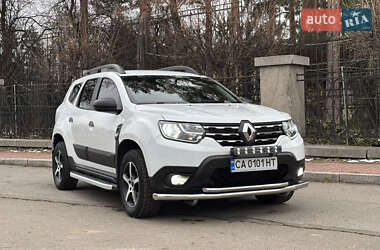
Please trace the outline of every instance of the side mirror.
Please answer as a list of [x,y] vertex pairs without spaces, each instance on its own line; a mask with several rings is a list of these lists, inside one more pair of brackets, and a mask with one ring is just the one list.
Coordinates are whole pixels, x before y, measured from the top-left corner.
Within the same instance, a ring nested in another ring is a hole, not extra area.
[[117,105],[116,101],[112,98],[102,98],[104,99],[97,100],[94,102],[94,106],[95,110],[103,112],[112,112],[119,113],[120,111],[117,106]]
[[243,97],[239,97],[242,102],[244,103],[248,103],[253,104],[253,101],[249,99]]

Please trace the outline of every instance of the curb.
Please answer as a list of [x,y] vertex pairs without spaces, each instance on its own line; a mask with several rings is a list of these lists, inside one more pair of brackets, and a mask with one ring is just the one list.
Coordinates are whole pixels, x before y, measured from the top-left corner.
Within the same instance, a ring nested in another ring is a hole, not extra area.
[[380,147],[358,146],[331,145],[321,145],[305,144],[305,153],[307,157],[311,157],[334,158],[342,158],[361,159],[365,159],[380,158]]
[[8,147],[27,148],[51,148],[52,146],[51,140],[41,139],[1,139],[0,137],[0,147]]
[[303,180],[309,181],[320,182],[342,183],[363,184],[371,184],[380,185],[380,175],[368,174],[345,173],[323,172],[310,172],[306,171],[304,175]]
[[43,167],[50,168],[52,164],[52,161],[48,159],[36,159],[16,158],[1,158],[0,161],[0,165],[14,165],[28,167]]
[[[323,172],[312,172],[306,171],[304,175],[303,180],[307,181],[320,182],[343,183],[366,184],[371,184],[380,185],[380,175],[366,174],[345,173]],[[12,165],[28,167],[37,167],[50,168],[53,162],[49,159],[37,159],[15,158],[2,158],[0,161],[0,165]]]

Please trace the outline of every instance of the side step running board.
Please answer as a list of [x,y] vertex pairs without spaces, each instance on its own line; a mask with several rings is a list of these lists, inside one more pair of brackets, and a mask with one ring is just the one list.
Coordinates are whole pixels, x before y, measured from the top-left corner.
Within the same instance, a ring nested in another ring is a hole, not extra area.
[[107,190],[115,190],[117,189],[117,185],[116,184],[105,181],[83,174],[76,172],[70,172],[70,177],[74,178],[81,181],[94,185]]

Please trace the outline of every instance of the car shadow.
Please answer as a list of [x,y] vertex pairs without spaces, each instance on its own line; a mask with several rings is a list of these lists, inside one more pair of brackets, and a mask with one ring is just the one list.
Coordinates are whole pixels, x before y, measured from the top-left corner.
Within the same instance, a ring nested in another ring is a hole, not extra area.
[[[182,201],[168,201],[162,202],[160,214],[150,220],[161,221],[163,220],[167,222],[171,221],[172,219],[191,222],[201,222],[209,219],[226,220],[235,220],[241,218],[253,217],[256,218],[269,216],[271,214],[280,214],[293,213],[300,209],[297,205],[292,204],[292,199],[288,203],[280,204],[263,204],[253,197],[249,197],[236,199],[204,200],[199,201],[197,205],[191,206]],[[116,211],[124,212],[120,199],[120,195],[118,191],[109,191],[90,185],[81,182],[75,192],[77,197],[86,201],[90,204],[98,204],[105,207],[109,207]]]
[[180,215],[186,217],[199,217],[217,219],[230,219],[251,216],[259,216],[277,213],[286,213],[292,211],[292,206],[288,204],[264,204],[258,201],[253,196],[248,198],[232,199],[208,200],[200,201],[196,206],[192,207],[182,202],[164,202],[162,208],[161,213],[161,217],[169,217],[173,215]]
[[75,195],[77,199],[83,200],[86,204],[90,205],[94,205],[106,207],[110,207],[113,209],[118,210],[122,210],[122,205],[120,201],[120,195],[118,191],[112,191],[103,189],[86,183],[80,182],[77,187],[73,192]]

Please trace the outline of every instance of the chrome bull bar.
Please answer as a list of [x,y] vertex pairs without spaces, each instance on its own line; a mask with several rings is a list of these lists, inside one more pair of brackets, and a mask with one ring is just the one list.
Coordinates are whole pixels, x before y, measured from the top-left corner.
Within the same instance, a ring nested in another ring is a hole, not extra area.
[[203,200],[214,199],[237,198],[255,195],[267,195],[276,194],[294,191],[298,189],[304,188],[308,186],[309,182],[304,182],[297,184],[289,186],[289,182],[279,183],[262,185],[246,186],[235,187],[219,188],[202,188],[203,193],[197,194],[165,194],[153,193],[153,200]]

